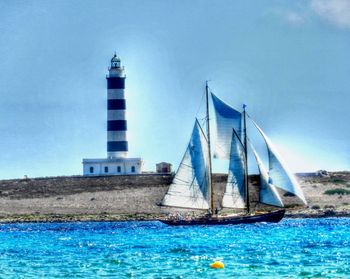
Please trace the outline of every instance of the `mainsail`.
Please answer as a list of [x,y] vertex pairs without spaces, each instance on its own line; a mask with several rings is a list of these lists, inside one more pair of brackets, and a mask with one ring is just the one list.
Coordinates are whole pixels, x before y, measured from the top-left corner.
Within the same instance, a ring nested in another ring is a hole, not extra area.
[[[241,113],[225,103],[213,94],[211,94],[215,112],[216,126],[216,136],[214,157],[224,159],[229,159],[229,172],[225,190],[222,201],[222,207],[227,208],[247,209],[248,213],[250,205],[247,193],[249,194],[247,176],[248,178],[247,156],[246,115],[245,110]],[[173,180],[161,204],[167,206],[206,210],[211,209],[212,216],[214,213],[214,200],[211,182],[210,151],[210,140],[204,134],[198,121],[196,120],[188,146]],[[282,189],[297,196],[306,204],[306,200],[300,187],[295,178],[290,174],[274,149],[270,141],[258,125],[253,121],[254,124],[263,137],[267,147],[269,159],[269,167],[267,171],[259,156],[253,146],[252,149],[254,154],[260,171],[260,202],[266,204],[281,207],[283,207],[283,203],[278,193],[277,188]],[[209,135],[209,117],[208,88],[206,85],[207,101],[207,130]],[[243,121],[244,134],[242,137],[242,117]]]
[[253,151],[254,155],[256,159],[260,174],[260,187],[259,198],[259,202],[262,203],[275,206],[282,207],[284,206],[282,201],[275,186],[274,185],[270,183],[269,175],[258,154],[252,145],[250,145]]
[[236,132],[233,130],[231,131],[232,135],[231,148],[228,178],[224,195],[222,201],[222,207],[231,208],[245,208],[246,206],[245,201],[246,197],[245,192],[245,183],[246,171],[244,162],[245,160],[244,148]]
[[259,126],[252,120],[253,123],[260,133],[264,139],[268,150],[269,162],[269,176],[272,184],[275,186],[295,195],[306,205],[307,203],[303,193],[299,184],[296,180],[294,176],[289,172],[286,166],[280,158],[274,147],[271,142]]
[[230,154],[232,135],[232,129],[234,129],[241,138],[241,119],[242,117],[240,112],[235,110],[217,97],[213,94],[211,94],[214,108],[215,112],[216,124],[216,133],[215,142],[214,157],[222,159],[230,159]]
[[162,205],[198,209],[209,209],[209,204],[210,190],[208,177],[209,173],[208,158],[208,148],[206,139],[197,120],[193,129],[192,135],[184,156],[177,171],[172,183],[169,188],[169,189],[162,202]]

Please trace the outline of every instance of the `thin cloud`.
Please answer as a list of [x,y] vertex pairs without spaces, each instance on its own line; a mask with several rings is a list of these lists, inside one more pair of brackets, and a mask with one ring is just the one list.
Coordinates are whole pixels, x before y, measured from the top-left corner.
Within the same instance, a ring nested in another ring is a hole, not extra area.
[[274,15],[274,16],[279,18],[291,25],[295,26],[299,26],[304,24],[306,19],[306,15],[304,13],[288,10],[283,9],[279,8],[274,8],[267,11],[266,15]]
[[312,10],[322,18],[326,19],[329,22],[339,27],[344,28],[350,28],[350,0],[311,0],[311,6]]
[[284,16],[285,18],[290,24],[295,25],[299,25],[303,24],[305,20],[305,16],[297,13],[296,12],[288,11],[290,12],[285,12]]

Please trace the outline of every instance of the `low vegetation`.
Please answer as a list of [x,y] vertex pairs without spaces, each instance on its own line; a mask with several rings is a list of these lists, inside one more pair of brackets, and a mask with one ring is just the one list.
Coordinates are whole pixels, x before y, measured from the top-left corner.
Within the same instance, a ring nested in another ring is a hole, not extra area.
[[293,208],[297,208],[302,206],[300,204],[292,203],[290,204],[285,204],[285,208],[289,208],[287,209]]
[[337,189],[330,189],[325,191],[324,194],[329,195],[336,195],[334,194],[343,195],[348,195],[350,194],[350,190],[339,188],[335,188]]
[[329,182],[336,184],[345,184],[348,182],[346,180],[339,178],[331,178]]

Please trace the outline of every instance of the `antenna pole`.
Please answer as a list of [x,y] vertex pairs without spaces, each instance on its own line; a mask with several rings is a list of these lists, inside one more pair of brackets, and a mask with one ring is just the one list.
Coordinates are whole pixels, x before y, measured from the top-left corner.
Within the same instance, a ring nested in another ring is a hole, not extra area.
[[210,206],[211,211],[210,213],[212,217],[214,214],[214,195],[212,179],[212,172],[211,153],[210,134],[210,126],[209,121],[210,123],[209,112],[209,96],[208,81],[206,81],[206,109],[207,129],[207,136],[209,164],[209,172],[208,176],[210,188]]
[[250,213],[249,195],[249,191],[248,174],[248,168],[247,145],[247,138],[246,119],[246,112],[245,110],[246,106],[244,103],[243,108],[243,124],[244,142],[244,146],[245,162],[244,160],[245,166],[245,187],[246,199],[247,213]]

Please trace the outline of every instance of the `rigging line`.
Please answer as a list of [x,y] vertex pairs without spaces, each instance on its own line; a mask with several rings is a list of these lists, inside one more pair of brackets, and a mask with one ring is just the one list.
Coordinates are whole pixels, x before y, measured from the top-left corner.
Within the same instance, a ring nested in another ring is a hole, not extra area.
[[[211,96],[212,95],[216,95],[214,93],[208,85],[208,90]],[[208,81],[210,81],[209,79]]]
[[[244,146],[237,132],[236,132],[234,128],[232,128],[233,132],[234,135],[238,138],[239,142],[244,149]],[[247,141],[248,139],[248,137],[246,136]]]
[[208,140],[207,137],[207,133],[204,133],[204,129],[206,132],[207,127],[206,126],[206,122],[207,122],[206,118],[204,119],[202,119],[200,124],[201,124],[200,126],[203,133],[206,141]]
[[202,106],[203,100],[206,93],[204,92],[203,92],[200,103],[199,102],[199,106],[195,115],[197,117],[198,114]]
[[221,145],[215,144],[215,148],[220,151],[223,152],[225,151],[223,147],[222,146],[224,145]]
[[253,146],[252,142],[248,136],[247,137],[247,142],[250,144],[249,147],[250,145]]
[[[207,136],[205,134],[202,127],[199,122],[197,118],[196,119],[196,120],[198,123],[200,130],[201,131],[203,136],[208,143],[208,141]],[[203,122],[203,119],[202,120]]]
[[187,185],[188,181],[178,178],[173,179],[175,180],[176,179],[177,180],[181,182],[187,183],[182,185],[188,186]]
[[200,122],[201,125],[199,126],[204,127],[206,122],[206,118],[203,118],[199,120],[201,120],[201,124]]
[[187,167],[191,169],[194,169],[194,167],[190,165],[183,163],[181,163],[179,164]]
[[253,121],[252,117],[246,112],[246,115]]

